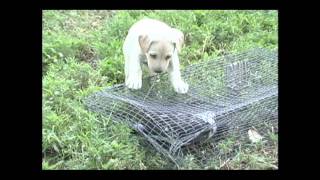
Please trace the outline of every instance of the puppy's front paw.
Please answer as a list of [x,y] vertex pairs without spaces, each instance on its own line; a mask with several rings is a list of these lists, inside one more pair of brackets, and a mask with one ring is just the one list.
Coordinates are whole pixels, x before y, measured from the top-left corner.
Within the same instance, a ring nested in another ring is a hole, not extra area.
[[140,89],[142,85],[142,78],[131,78],[129,77],[127,81],[125,83],[126,86],[131,89]]
[[184,94],[187,93],[189,86],[188,84],[182,81],[178,81],[173,84],[174,90],[178,93]]

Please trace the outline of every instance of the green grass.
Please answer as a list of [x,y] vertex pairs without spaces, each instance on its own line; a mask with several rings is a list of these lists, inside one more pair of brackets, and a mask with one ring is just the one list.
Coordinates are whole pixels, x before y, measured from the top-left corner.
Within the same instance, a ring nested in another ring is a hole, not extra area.
[[[134,22],[145,16],[162,20],[181,30],[185,33],[185,46],[180,56],[182,67],[219,56],[229,52],[236,52],[250,48],[261,47],[272,49],[277,49],[278,37],[277,32],[278,26],[277,11],[212,11],[196,10],[194,11],[43,11],[43,135],[42,153],[43,159],[43,169],[159,169],[169,167],[170,163],[157,153],[148,151],[139,144],[139,136],[134,135],[126,125],[114,123],[111,119],[100,116],[85,109],[82,101],[84,97],[106,86],[124,82],[124,63],[122,51],[122,44],[129,28]],[[274,169],[277,163],[276,150],[266,150],[254,146],[239,151],[235,159],[224,162],[216,160],[212,167],[224,169]],[[190,162],[186,169],[198,169],[193,164],[191,157]],[[276,136],[272,134],[274,143],[278,143]],[[229,145],[224,143],[223,148]]]

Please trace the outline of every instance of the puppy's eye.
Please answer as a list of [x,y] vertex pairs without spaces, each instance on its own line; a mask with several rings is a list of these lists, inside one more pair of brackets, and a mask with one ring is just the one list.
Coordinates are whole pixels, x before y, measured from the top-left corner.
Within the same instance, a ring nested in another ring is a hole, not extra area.
[[150,54],[150,57],[154,59],[158,58],[157,57],[157,55],[155,54]]
[[169,55],[164,58],[167,60],[171,58],[172,57]]

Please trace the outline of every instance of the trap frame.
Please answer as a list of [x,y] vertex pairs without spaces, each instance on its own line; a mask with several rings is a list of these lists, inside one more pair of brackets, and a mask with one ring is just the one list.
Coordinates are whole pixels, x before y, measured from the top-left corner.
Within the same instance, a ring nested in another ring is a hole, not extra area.
[[[179,168],[190,162],[195,163],[199,168],[210,167],[210,163],[218,159],[229,158],[234,156],[240,146],[248,143],[248,130],[253,128],[266,139],[271,131],[277,134],[278,126],[278,56],[276,52],[258,48],[235,54],[227,55],[188,66],[181,72],[183,78],[189,85],[189,90],[187,94],[179,94],[175,92],[168,80],[168,74],[163,74],[143,79],[143,87],[139,90],[129,90],[122,83],[92,94],[85,99],[85,104],[89,110],[99,113],[117,122],[126,123],[139,134],[143,136],[147,143],[172,161]],[[227,149],[222,142],[229,144]]]

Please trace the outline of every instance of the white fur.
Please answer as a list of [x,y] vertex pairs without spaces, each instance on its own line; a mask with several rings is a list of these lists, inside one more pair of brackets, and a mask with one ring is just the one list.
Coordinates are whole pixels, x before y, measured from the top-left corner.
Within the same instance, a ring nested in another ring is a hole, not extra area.
[[[135,89],[140,89],[142,85],[142,78],[141,59],[139,59],[140,55],[143,54],[138,39],[140,35],[148,35],[151,41],[158,40],[156,41],[167,40],[178,43],[181,37],[183,38],[182,32],[176,29],[170,27],[164,23],[157,20],[147,19],[142,19],[134,24],[130,29],[124,43],[123,47],[123,51],[125,58],[125,84],[128,88]],[[175,49],[175,50],[171,60],[172,61],[168,68],[169,78],[173,87],[176,92],[181,93],[187,93],[188,89],[188,84],[184,82],[181,78],[179,58],[178,55],[178,51],[180,51],[181,45]]]

